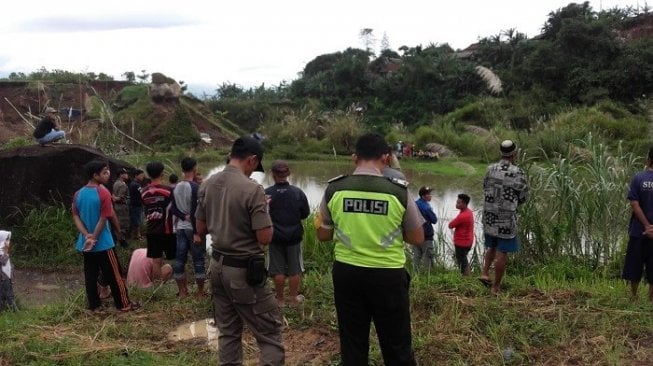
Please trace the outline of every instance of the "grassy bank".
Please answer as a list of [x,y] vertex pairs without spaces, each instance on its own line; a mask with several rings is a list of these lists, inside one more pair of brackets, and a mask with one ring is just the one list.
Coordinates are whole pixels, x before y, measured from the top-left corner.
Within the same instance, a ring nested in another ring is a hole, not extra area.
[[[509,265],[503,295],[495,297],[476,280],[477,268],[473,277],[464,279],[454,270],[437,267],[429,274],[412,276],[411,297],[414,348],[418,362],[425,365],[580,364],[606,365],[649,364],[653,363],[653,319],[650,315],[653,307],[642,294],[636,302],[629,300],[625,284],[607,273],[569,259],[542,260],[536,265]],[[208,301],[190,299],[179,303],[175,295],[176,286],[171,283],[159,288],[144,290],[132,289],[131,297],[143,304],[143,309],[134,313],[120,314],[113,312],[98,316],[85,312],[85,297],[81,289],[67,300],[41,309],[28,309],[0,315],[0,364],[61,365],[160,365],[176,364],[199,365],[216,362],[217,352],[207,348],[205,338],[176,343],[168,341],[166,335],[181,324],[211,317],[211,307]],[[331,243],[317,243],[310,218],[306,223],[305,252],[306,272],[301,290],[307,299],[302,309],[284,309],[284,335],[289,365],[312,364],[338,364],[338,339],[330,267],[333,260]],[[257,348],[250,334],[244,338],[246,364],[256,364]],[[378,344],[372,330],[370,364],[382,365]]]
[[[451,271],[436,271],[428,275],[413,277],[411,290],[414,346],[419,364],[457,365],[546,364],[592,364],[601,365],[650,364],[653,360],[653,319],[650,315],[653,306],[642,298],[633,302],[627,300],[625,286],[619,281],[594,276],[593,272],[585,271],[570,279],[563,266],[541,266],[525,274],[508,274],[504,296],[494,297],[474,278],[463,278]],[[40,309],[32,309],[0,315],[0,360],[3,364],[58,365],[167,365],[175,364],[198,365],[216,362],[217,352],[206,349],[206,340],[199,339],[178,343],[167,342],[166,334],[182,323],[203,319],[210,316],[211,309],[208,302],[190,299],[181,303],[175,298],[175,286],[171,284],[157,290],[132,290],[132,296],[143,303],[143,309],[137,313],[90,315],[84,311],[84,296],[81,291],[67,301]],[[332,298],[332,286],[329,272],[314,271],[306,273],[303,290],[307,300],[303,309],[285,309],[285,336],[290,364],[308,363],[318,365],[338,362],[338,351],[321,345],[337,345],[337,328]],[[256,346],[250,336],[245,336],[247,364],[256,364]],[[319,331],[323,337],[309,348],[297,339]],[[378,344],[372,337],[371,364],[382,365]],[[306,352],[311,353],[313,363],[307,361]]]
[[[428,275],[413,276],[411,290],[414,347],[419,364],[457,365],[546,364],[595,364],[600,365],[649,364],[653,361],[653,319],[650,315],[653,307],[642,295],[638,301],[629,301],[626,286],[619,280],[568,259],[540,263],[532,266],[509,266],[503,295],[495,298],[474,278],[463,278],[455,271],[438,267]],[[0,364],[58,365],[158,365],[176,364],[199,365],[216,362],[217,353],[207,348],[205,338],[176,343],[168,341],[166,335],[181,324],[211,317],[210,302],[190,299],[180,303],[175,296],[176,286],[171,283],[159,288],[144,290],[131,289],[131,297],[143,304],[143,309],[137,313],[118,314],[112,311],[98,317],[85,312],[85,297],[81,289],[67,300],[41,309],[23,309],[16,313],[3,313],[0,317]],[[332,244],[316,242],[311,219],[308,219],[304,254],[307,269],[302,288],[307,300],[302,309],[284,309],[285,321],[284,337],[288,354],[288,364],[338,364],[337,331],[330,267],[333,259]],[[246,364],[256,364],[256,345],[250,335],[245,337]],[[378,343],[372,333],[371,364],[382,365]],[[310,337],[319,334],[317,341]]]
[[[575,158],[558,157],[533,161],[524,156],[521,164],[530,176],[531,198],[521,210],[521,250],[509,265],[503,295],[492,297],[475,277],[463,278],[455,270],[437,267],[431,274],[413,277],[411,291],[414,347],[419,364],[430,365],[574,364],[621,365],[653,364],[653,305],[645,300],[643,293],[637,301],[629,301],[626,286],[618,277],[621,264],[629,210],[625,197],[628,179],[641,165],[641,161],[620,151],[608,151],[603,144],[585,141],[583,155]],[[165,335],[179,324],[209,317],[212,310],[208,301],[189,300],[180,303],[175,296],[176,286],[169,284],[157,290],[134,290],[131,296],[145,306],[137,313],[92,316],[85,312],[85,296],[81,290],[66,301],[40,309],[28,309],[0,315],[0,364],[69,365],[105,365],[110,364],[157,365],[180,364],[197,365],[216,362],[217,353],[208,349],[202,339],[172,344]],[[313,219],[306,220],[304,257],[307,270],[302,290],[308,299],[302,309],[284,309],[286,327],[284,331],[288,353],[288,364],[338,364],[337,327],[330,270],[333,259],[332,244],[316,242]],[[25,224],[16,230],[15,265],[33,263],[46,268],[81,268],[81,259],[69,253],[74,233],[69,211],[65,207],[26,212]],[[463,160],[445,159],[439,162],[401,161],[404,168],[456,177],[467,166],[475,168],[474,179],[480,179],[485,165]],[[212,152],[197,156],[203,167],[216,166],[224,156]],[[248,335],[245,350],[248,364],[256,364],[256,343]],[[374,365],[382,364],[378,343],[372,336],[371,358]],[[176,168],[180,152],[154,156]],[[134,165],[143,166],[152,156],[132,156]],[[345,156],[336,159],[336,164],[352,164]],[[309,335],[320,334],[314,342]]]

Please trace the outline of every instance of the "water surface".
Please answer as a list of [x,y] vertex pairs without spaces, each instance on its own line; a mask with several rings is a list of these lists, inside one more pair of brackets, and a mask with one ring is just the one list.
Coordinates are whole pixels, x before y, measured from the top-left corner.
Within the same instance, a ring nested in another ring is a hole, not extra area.
[[[418,196],[418,189],[424,185],[433,188],[431,206],[438,217],[438,223],[434,226],[436,238],[436,249],[439,259],[447,264],[451,264],[451,257],[453,253],[452,232],[447,225],[458,213],[455,204],[459,193],[467,193],[473,198],[469,206],[474,212],[476,224],[475,235],[477,240],[482,237],[482,227],[480,223],[480,216],[482,183],[478,175],[472,175],[475,178],[443,176],[430,173],[404,169],[403,171],[409,183],[409,191],[415,200]],[[288,181],[304,191],[313,211],[317,209],[329,180],[343,174],[351,174],[355,168],[353,164],[341,161],[288,161],[291,171]],[[254,171],[252,178],[267,188],[275,183],[269,170],[264,173]],[[224,165],[220,165],[209,172],[209,176],[224,169]],[[477,256],[479,252],[477,248]]]

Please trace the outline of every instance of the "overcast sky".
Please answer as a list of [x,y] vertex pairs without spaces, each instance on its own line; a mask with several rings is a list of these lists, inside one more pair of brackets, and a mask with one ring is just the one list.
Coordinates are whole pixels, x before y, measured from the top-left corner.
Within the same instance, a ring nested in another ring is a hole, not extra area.
[[[325,1],[296,0],[258,1],[163,0],[153,1],[137,0],[89,1],[67,0],[51,1],[18,0],[3,3],[0,27],[0,77],[14,71],[29,73],[42,67],[77,72],[103,72],[121,80],[125,70],[139,74],[144,68],[149,73],[157,71],[189,84],[191,91],[212,91],[225,81],[248,87],[263,84],[270,86],[295,79],[307,62],[322,54],[341,51],[349,47],[365,48],[358,34],[362,28],[371,28],[375,37],[380,41],[385,33],[392,49],[396,50],[403,45],[410,46],[447,43],[455,49],[462,49],[482,38],[513,27],[531,38],[538,34],[549,13],[567,5],[570,1],[548,0],[474,0],[440,1],[335,0]],[[644,5],[645,1],[627,0],[590,1],[594,9]]]

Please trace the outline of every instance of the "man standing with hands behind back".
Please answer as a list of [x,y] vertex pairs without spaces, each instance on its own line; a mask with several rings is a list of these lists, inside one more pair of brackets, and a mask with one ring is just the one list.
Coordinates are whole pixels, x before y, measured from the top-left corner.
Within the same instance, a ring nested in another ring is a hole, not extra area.
[[302,221],[307,218],[310,213],[309,203],[305,194],[301,189],[290,184],[287,179],[290,174],[289,164],[282,160],[278,160],[273,163],[271,170],[275,184],[264,191],[269,198],[269,207],[274,229],[272,241],[269,250],[269,271],[275,282],[275,286],[277,303],[281,306],[285,305],[284,293],[285,281],[288,277],[289,286],[290,306],[296,306],[304,300],[303,296],[298,294],[302,272],[304,271],[302,253],[303,228]]
[[354,158],[356,168],[352,175],[334,178],[329,183],[321,203],[316,221],[317,236],[320,241],[334,240],[335,261],[332,270],[335,304],[337,313],[342,361],[343,365],[367,365],[369,354],[369,336],[371,321],[374,321],[385,365],[416,365],[412,344],[409,293],[410,276],[404,267],[406,260],[403,242],[420,246],[424,241],[423,220],[416,205],[407,189],[405,181],[383,177],[381,173],[389,157],[387,144],[381,135],[369,133],[362,136],[357,140]]
[[273,231],[263,187],[248,177],[255,171],[262,171],[263,148],[258,140],[248,136],[237,138],[232,147],[228,163],[223,171],[213,175],[202,183],[198,195],[198,206],[196,212],[196,228],[200,236],[211,235],[212,245],[212,259],[210,263],[210,284],[214,307],[214,315],[219,334],[219,363],[231,365],[243,364],[242,337],[244,323],[252,332],[260,349],[259,364],[264,365],[284,365],[285,353],[281,333],[281,314],[271,289],[266,285],[267,277],[263,248],[271,242]]
[[622,278],[630,282],[631,297],[634,301],[637,297],[638,287],[641,281],[644,267],[646,268],[646,278],[649,285],[648,300],[653,303],[653,187],[653,146],[648,151],[647,169],[634,175],[631,181],[627,197],[630,202],[632,213],[628,229],[629,238],[623,271]]

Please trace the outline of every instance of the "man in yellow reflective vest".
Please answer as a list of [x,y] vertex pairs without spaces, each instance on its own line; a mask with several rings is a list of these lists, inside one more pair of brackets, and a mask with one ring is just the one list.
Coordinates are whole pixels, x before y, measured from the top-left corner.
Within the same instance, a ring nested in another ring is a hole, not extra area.
[[404,267],[406,259],[402,242],[420,246],[424,240],[422,225],[424,221],[403,180],[383,177],[382,172],[389,157],[387,143],[379,134],[365,134],[358,139],[354,159],[356,168],[352,175],[337,177],[330,181],[320,205],[316,226],[318,239],[322,241],[334,240],[335,246],[335,260],[332,271],[335,302],[338,318],[342,365],[368,365],[370,323],[374,321],[385,365],[416,365],[412,345],[409,297],[410,276]]

